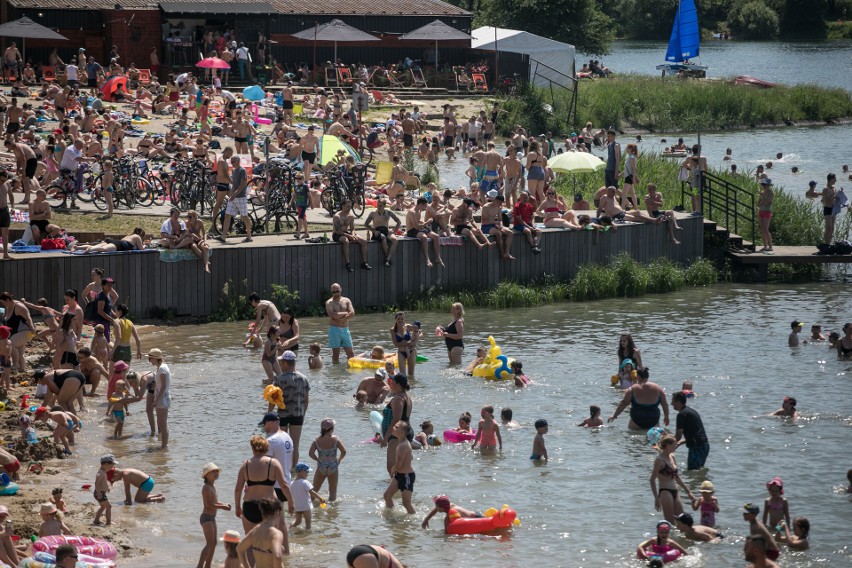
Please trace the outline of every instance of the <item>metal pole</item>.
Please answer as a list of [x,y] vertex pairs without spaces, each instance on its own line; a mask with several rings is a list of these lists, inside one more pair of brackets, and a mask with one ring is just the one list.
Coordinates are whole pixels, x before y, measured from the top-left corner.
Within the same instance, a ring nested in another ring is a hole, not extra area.
[[315,34],[313,46],[313,62],[312,73],[314,81],[312,81],[316,84],[318,83],[317,79],[316,56],[317,41],[318,25],[318,21],[315,21]]
[[698,145],[697,164],[696,164],[699,169],[700,174],[699,178],[700,182],[699,191],[699,209],[703,215],[704,211],[704,184],[705,182],[704,173],[701,169],[701,145],[700,130],[698,133]]
[[494,35],[495,57],[495,88],[499,88],[499,55],[497,35],[498,33],[498,29],[495,25],[494,30]]

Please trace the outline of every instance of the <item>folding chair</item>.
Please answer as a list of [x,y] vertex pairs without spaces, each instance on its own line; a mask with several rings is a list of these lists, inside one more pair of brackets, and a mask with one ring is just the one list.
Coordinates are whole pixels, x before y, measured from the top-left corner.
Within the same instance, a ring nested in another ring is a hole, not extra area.
[[138,80],[141,85],[146,85],[150,84],[151,80],[151,69],[139,69],[139,78]]
[[488,90],[487,82],[484,74],[478,73],[473,73],[472,76],[473,82],[475,86],[475,90],[485,92],[489,91]]
[[376,104],[383,104],[384,102],[384,98],[383,94],[379,91],[374,89],[371,93],[373,97],[373,102]]
[[410,69],[413,87],[419,87],[428,88],[428,85],[425,79],[422,69]]
[[341,67],[337,67],[338,85],[351,85],[353,81],[351,72],[349,68]]
[[56,77],[55,70],[54,66],[44,66],[42,69],[43,80],[50,82],[52,81],[56,81]]
[[337,74],[335,68],[331,67],[325,67],[325,80],[326,86],[334,86],[338,84],[337,78]]
[[372,86],[376,86],[374,82],[375,76],[376,78],[376,73],[377,69],[373,67],[373,69],[369,71],[368,76],[365,82],[367,85]]
[[395,71],[387,70],[387,78],[389,82],[389,86],[396,88],[404,88],[405,86],[403,82],[398,78]]

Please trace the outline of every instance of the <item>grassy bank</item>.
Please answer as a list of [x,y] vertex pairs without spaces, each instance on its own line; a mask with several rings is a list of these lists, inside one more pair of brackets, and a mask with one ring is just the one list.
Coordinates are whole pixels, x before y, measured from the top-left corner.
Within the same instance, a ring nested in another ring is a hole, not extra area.
[[[846,90],[825,88],[812,85],[782,86],[766,89],[735,85],[722,80],[699,81],[629,75],[606,80],[584,81],[579,84],[576,125],[590,121],[597,127],[633,128],[673,132],[680,131],[702,131],[784,124],[791,122],[810,121],[823,122],[852,116],[852,97]],[[550,131],[566,134],[567,125],[563,122],[570,100],[567,91],[554,92],[555,100],[551,99],[550,91],[529,87],[519,97],[505,101],[504,107],[509,113],[504,125],[522,124],[530,126],[534,132]],[[547,112],[545,105],[553,106],[553,112]]]

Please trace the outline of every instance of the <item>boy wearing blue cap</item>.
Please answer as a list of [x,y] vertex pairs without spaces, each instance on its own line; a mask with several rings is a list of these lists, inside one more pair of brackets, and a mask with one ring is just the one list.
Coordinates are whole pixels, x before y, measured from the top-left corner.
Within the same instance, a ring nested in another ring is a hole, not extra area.
[[306,463],[300,462],[295,466],[296,478],[291,482],[290,489],[295,510],[295,520],[290,527],[296,527],[300,525],[304,517],[306,529],[311,529],[311,522],[312,498],[320,500],[324,509],[325,501],[313,488],[313,485],[307,479],[310,468]]

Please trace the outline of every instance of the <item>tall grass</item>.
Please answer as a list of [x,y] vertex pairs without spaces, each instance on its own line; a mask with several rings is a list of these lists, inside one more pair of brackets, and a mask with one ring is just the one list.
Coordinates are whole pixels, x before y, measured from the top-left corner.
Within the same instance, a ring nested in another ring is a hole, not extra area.
[[[572,129],[590,120],[596,127],[636,128],[669,131],[702,131],[784,124],[799,121],[828,121],[852,116],[852,97],[846,90],[825,88],[813,85],[779,86],[767,89],[736,85],[726,80],[697,81],[632,75],[625,75],[606,80],[582,81],[578,89],[577,117],[574,125],[567,125],[560,117],[566,117],[571,95],[563,90],[553,93],[534,87],[522,91],[520,96],[504,101],[503,108],[509,113],[502,125],[507,128],[515,124],[530,126],[535,133],[549,131],[567,135]],[[546,110],[545,103],[553,108],[552,114]]]

